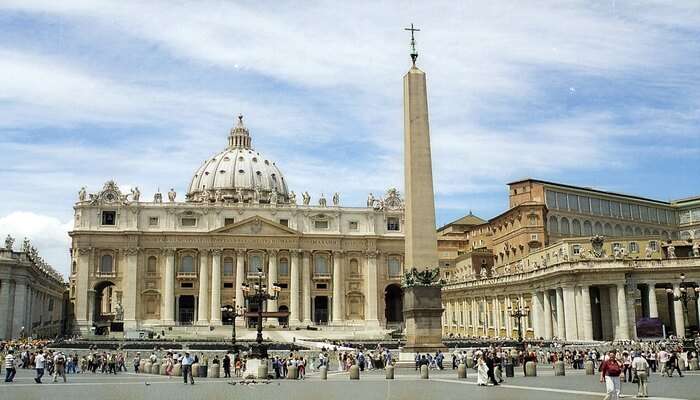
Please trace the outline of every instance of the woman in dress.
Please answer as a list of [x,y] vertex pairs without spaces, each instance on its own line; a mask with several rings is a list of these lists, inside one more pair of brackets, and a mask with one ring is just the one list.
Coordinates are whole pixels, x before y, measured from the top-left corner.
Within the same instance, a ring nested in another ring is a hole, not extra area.
[[481,355],[478,360],[477,365],[477,384],[480,386],[487,386],[488,378],[488,367],[484,359],[483,355]]
[[165,371],[166,375],[170,378],[172,377],[172,373],[174,366],[174,362],[172,353],[168,353],[166,360]]

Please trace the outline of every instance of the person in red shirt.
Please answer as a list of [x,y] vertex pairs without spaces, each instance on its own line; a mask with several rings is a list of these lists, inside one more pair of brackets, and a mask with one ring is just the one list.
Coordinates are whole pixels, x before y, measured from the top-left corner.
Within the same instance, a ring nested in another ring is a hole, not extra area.
[[601,367],[601,373],[600,382],[606,384],[606,395],[604,400],[618,400],[621,388],[620,380],[620,376],[622,372],[622,363],[616,359],[616,355],[614,351],[608,353],[608,359],[604,361]]

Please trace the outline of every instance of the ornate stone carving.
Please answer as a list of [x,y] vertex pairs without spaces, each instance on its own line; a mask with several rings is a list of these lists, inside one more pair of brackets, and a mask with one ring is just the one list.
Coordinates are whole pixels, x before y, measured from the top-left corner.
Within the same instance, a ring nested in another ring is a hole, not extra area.
[[693,252],[693,256],[696,257],[700,257],[700,242],[696,242],[693,246],[692,250]]
[[117,185],[112,179],[104,184],[102,191],[96,194],[90,194],[89,199],[91,205],[108,205],[127,204],[128,200],[128,195],[123,195]]
[[77,251],[79,255],[86,255],[91,253],[92,249],[92,248],[87,247],[89,248],[78,248]]
[[597,235],[591,238],[591,243],[592,247],[591,252],[592,256],[596,258],[601,258],[605,255],[605,251],[603,248],[604,243],[605,239],[603,236]]
[[307,190],[302,194],[302,198],[303,204],[308,206],[310,203],[311,198]]
[[277,192],[274,190],[270,192],[269,197],[269,203],[272,205],[277,205],[278,197]]
[[289,201],[291,205],[295,205],[297,204],[296,193],[293,191],[291,191],[289,195]]
[[376,204],[374,208],[376,209],[392,211],[398,211],[403,209],[404,205],[403,201],[400,196],[398,190],[395,188],[388,189],[384,198]]
[[335,192],[332,199],[333,203],[333,205],[337,207],[338,206],[340,205],[340,196],[338,192]]
[[130,256],[138,255],[140,248],[136,247],[131,247],[122,249],[121,248],[121,252],[125,255]]
[[210,250],[212,255],[215,256],[219,256],[223,253],[223,249],[215,248]]
[[319,203],[318,203],[320,207],[327,207],[327,202],[325,197],[323,193],[322,193],[319,199]]
[[667,247],[667,258],[671,259],[675,259],[676,257],[675,251],[675,247],[672,242],[669,242],[668,246]]
[[439,268],[429,269],[419,271],[414,267],[403,275],[402,286],[406,288],[417,286],[441,286],[445,283],[444,280],[440,279],[440,275]]
[[170,202],[174,202],[176,198],[176,193],[172,187],[168,193],[168,198]]
[[162,254],[165,256],[172,256],[175,254],[176,250],[175,248],[163,248],[162,250]]
[[30,253],[31,249],[31,243],[28,238],[25,237],[23,241],[21,251],[25,253]]
[[15,240],[14,238],[13,238],[8,234],[5,240],[5,249],[9,251],[12,251]]

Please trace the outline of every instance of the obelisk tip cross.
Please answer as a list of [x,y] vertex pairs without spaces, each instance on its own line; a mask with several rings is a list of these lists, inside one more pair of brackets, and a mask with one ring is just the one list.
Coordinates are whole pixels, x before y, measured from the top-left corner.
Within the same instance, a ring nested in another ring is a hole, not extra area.
[[413,23],[412,23],[410,28],[403,28],[407,31],[411,31],[411,46],[412,52],[410,54],[414,67],[418,56],[415,45],[416,44],[414,34],[414,32],[419,31],[421,30],[419,29],[414,27]]

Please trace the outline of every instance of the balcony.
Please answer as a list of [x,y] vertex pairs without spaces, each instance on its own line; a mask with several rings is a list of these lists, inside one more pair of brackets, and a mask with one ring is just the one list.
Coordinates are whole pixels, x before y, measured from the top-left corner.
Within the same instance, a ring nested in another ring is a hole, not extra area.
[[314,271],[313,274],[313,279],[316,280],[330,280],[331,278],[331,273],[326,271]]
[[103,278],[115,278],[117,274],[116,275],[116,271],[97,271],[95,275],[96,277]]
[[186,272],[178,271],[176,275],[176,278],[179,279],[196,279],[197,277],[197,273],[195,272]]

